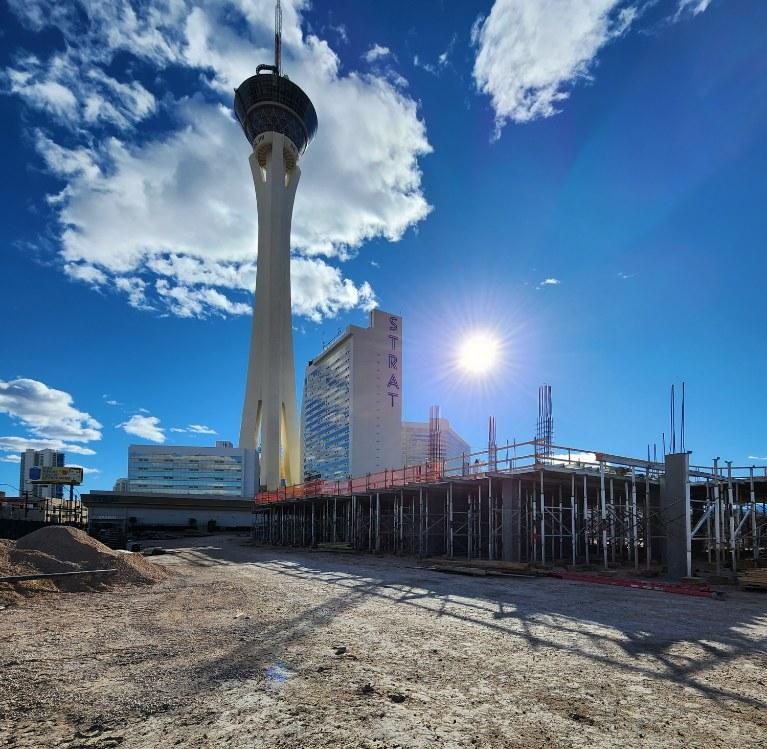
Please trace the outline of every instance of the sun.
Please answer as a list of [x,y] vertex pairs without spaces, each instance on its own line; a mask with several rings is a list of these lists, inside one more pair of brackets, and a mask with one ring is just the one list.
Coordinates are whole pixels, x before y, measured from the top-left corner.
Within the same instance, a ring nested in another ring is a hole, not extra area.
[[482,376],[491,372],[498,362],[500,347],[499,341],[493,336],[485,332],[478,331],[468,335],[458,349],[458,366],[466,373],[473,376]]

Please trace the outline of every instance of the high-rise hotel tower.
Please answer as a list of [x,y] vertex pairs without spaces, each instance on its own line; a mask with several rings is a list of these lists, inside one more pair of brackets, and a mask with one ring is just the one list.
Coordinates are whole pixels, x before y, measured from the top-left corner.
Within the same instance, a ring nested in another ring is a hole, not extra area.
[[402,317],[377,309],[370,312],[369,327],[350,326],[306,366],[302,410],[302,431],[305,478],[343,479],[402,467],[403,331]]
[[300,174],[298,161],[317,130],[317,115],[309,98],[297,85],[281,74],[281,8],[278,0],[275,11],[275,65],[257,65],[256,74],[245,80],[235,92],[234,110],[253,151],[249,159],[256,192],[258,216],[258,255],[256,289],[246,388],[239,444],[240,448],[255,448],[261,442],[261,485],[271,490],[301,481],[301,472],[291,315],[290,236],[293,205]]

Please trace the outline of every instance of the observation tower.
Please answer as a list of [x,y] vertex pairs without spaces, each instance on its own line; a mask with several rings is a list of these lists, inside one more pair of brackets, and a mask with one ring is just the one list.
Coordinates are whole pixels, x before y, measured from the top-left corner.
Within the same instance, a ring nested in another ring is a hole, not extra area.
[[301,481],[291,309],[290,240],[293,204],[301,172],[298,162],[317,130],[317,116],[313,105],[302,89],[282,74],[281,51],[282,14],[279,0],[275,8],[275,65],[257,65],[256,74],[247,79],[235,90],[234,111],[253,150],[249,158],[256,193],[258,217],[258,253],[256,287],[246,386],[239,447],[256,448],[261,442],[260,484],[271,491]]

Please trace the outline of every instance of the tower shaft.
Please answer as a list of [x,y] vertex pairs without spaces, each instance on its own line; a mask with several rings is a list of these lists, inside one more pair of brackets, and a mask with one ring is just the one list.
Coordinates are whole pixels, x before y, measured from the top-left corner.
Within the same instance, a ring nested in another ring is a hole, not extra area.
[[297,149],[288,137],[276,132],[264,132],[253,143],[254,150],[249,159],[257,197],[258,223],[258,253],[256,289],[245,397],[240,434],[240,447],[256,448],[261,437],[260,483],[270,491],[278,489],[283,481],[288,485],[300,482],[300,463],[291,311],[290,266],[290,235],[293,205],[300,174]]

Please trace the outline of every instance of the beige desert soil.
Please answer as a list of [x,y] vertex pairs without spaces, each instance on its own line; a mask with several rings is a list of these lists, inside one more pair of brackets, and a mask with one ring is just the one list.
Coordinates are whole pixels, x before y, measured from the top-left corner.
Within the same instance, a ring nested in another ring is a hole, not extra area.
[[121,587],[102,592],[42,593],[0,610],[0,747],[124,748],[397,747],[715,747],[764,749],[767,745],[767,595],[735,592],[723,601],[547,579],[464,577],[419,568],[415,561],[249,547],[243,539],[215,537],[185,543],[156,562],[178,573],[154,585]]
[[153,564],[139,555],[114,551],[83,531],[75,528],[63,526],[47,526],[27,535],[15,542],[0,540],[0,576],[10,576],[74,572],[93,570],[116,570],[112,575],[83,575],[27,581],[10,584],[0,583],[0,605],[14,602],[44,592],[75,592],[105,590],[127,584],[151,584],[167,578],[169,574],[166,569]]

